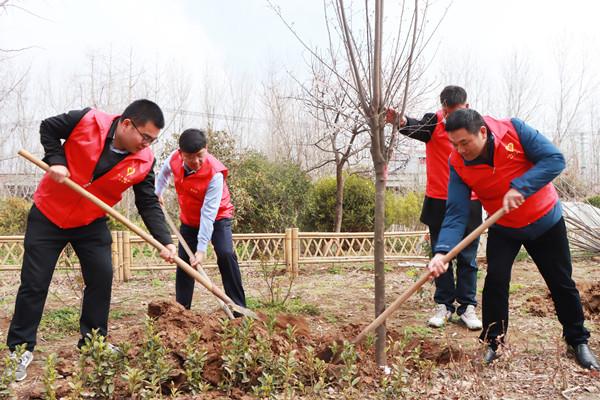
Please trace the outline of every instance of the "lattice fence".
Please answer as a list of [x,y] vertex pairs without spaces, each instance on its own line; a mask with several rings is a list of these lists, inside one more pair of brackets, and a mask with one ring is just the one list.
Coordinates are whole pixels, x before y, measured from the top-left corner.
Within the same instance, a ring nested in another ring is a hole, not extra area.
[[[337,262],[368,261],[373,258],[374,250],[373,233],[299,233],[300,256],[299,260],[300,264],[306,263]],[[412,259],[417,260],[426,259],[427,251],[424,245],[425,232],[391,232],[385,234],[385,249],[386,259],[391,261]]]
[[[286,266],[289,271],[297,273],[300,265],[326,263],[372,262],[374,250],[373,233],[322,233],[300,232],[295,228],[289,228],[285,233],[267,234],[233,234],[234,247],[241,267],[250,267],[264,263],[270,265],[277,264]],[[175,269],[174,265],[165,263],[154,248],[139,237],[126,232],[113,232],[112,256],[116,279],[127,281],[134,271],[161,270]],[[385,234],[385,258],[387,262],[408,261],[424,263],[428,256],[429,246],[425,239],[426,231],[417,232],[389,232]],[[0,236],[0,271],[20,270],[23,256],[23,236]],[[57,269],[77,266],[78,260],[72,249],[68,246],[59,259]],[[216,258],[210,245],[204,267],[216,267]],[[485,255],[485,234],[479,249],[479,257]],[[177,239],[173,237],[175,244]]]

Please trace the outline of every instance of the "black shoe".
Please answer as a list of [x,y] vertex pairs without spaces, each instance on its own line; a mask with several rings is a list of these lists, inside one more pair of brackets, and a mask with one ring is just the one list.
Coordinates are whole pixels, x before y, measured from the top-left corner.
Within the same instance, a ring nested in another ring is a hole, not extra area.
[[592,369],[600,371],[600,364],[587,344],[580,344],[576,346],[569,346],[569,351],[574,354],[578,364],[584,368],[588,369]]
[[487,348],[483,358],[483,363],[487,365],[492,363],[495,359],[500,358],[497,354],[496,350],[489,346]]

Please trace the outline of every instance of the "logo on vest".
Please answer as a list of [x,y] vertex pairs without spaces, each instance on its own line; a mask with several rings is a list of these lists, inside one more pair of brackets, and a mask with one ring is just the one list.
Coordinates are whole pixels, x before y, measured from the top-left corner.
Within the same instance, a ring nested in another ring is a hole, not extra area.
[[514,144],[511,142],[505,145],[504,146],[507,151],[508,151],[507,158],[510,159],[514,159],[518,153],[521,153],[519,151],[515,149]]
[[134,167],[128,167],[127,170],[126,176],[130,176],[134,174],[136,170]]

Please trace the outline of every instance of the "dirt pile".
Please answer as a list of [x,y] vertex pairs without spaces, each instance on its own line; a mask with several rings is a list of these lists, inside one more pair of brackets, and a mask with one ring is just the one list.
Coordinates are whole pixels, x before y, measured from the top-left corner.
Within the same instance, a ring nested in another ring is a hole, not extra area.
[[[176,302],[162,301],[148,304],[148,315],[155,320],[155,327],[161,338],[162,343],[168,350],[172,359],[181,370],[186,357],[184,350],[184,344],[191,333],[195,331],[201,334],[198,345],[208,354],[203,376],[210,384],[217,386],[222,379],[223,369],[223,327],[221,314],[211,315],[199,314],[186,309]],[[278,315],[271,321],[266,315],[259,313],[260,320],[253,323],[249,338],[251,342],[255,342],[259,336],[270,338],[270,351],[277,356],[293,349],[297,349],[302,361],[303,350],[306,346],[316,346],[320,345],[319,338],[312,337],[307,321],[300,316],[282,314]],[[145,340],[144,331],[139,329],[131,333],[130,339],[136,348]],[[231,326],[238,327],[243,323],[244,319],[236,319],[230,322]],[[260,374],[261,370],[247,371],[248,375],[256,379]],[[287,331],[289,326],[293,327],[294,343],[290,341]],[[269,333],[267,327],[268,323],[273,325],[273,332]]]
[[[581,302],[583,307],[585,318],[589,320],[597,319],[600,315],[600,282],[583,282],[577,285],[580,294]],[[524,304],[525,309],[532,315],[540,317],[551,317],[555,315],[555,308],[550,293],[547,291],[545,295],[537,295],[529,297]]]
[[530,314],[537,317],[545,317],[554,315],[554,307],[549,291],[544,295],[535,295],[528,298],[524,304],[525,310]]
[[583,307],[586,314],[586,318],[590,319],[594,319],[600,317],[600,282],[586,282],[579,285],[580,294]]
[[[226,354],[232,355],[232,346],[244,346],[254,360],[246,370],[236,370],[248,378],[231,387],[230,398],[243,399],[253,385],[257,384],[262,375],[271,365],[257,362],[257,357],[267,357],[274,365],[293,353],[297,364],[296,371],[299,381],[311,383],[311,376],[307,375],[306,366],[314,362],[317,350],[342,339],[351,340],[364,328],[358,324],[348,324],[326,334],[313,334],[308,319],[295,315],[282,314],[272,317],[259,313],[260,320],[238,319],[224,323],[222,314],[209,315],[197,313],[186,309],[174,301],[151,302],[148,306],[148,316],[152,318],[153,335],[157,335],[166,351],[164,355],[171,367],[168,379],[161,387],[163,394],[167,394],[173,386],[184,393],[188,392],[185,372],[186,344],[191,334],[195,332],[199,335],[194,346],[206,352],[206,361],[201,373],[203,379],[214,388],[229,378],[225,363]],[[388,357],[390,365],[400,361],[410,368],[418,368],[418,363],[425,359],[435,365],[463,361],[464,355],[461,350],[421,337],[404,337],[395,330],[387,330],[391,342],[403,343],[397,348],[391,349]],[[375,363],[374,349],[363,342],[355,346],[355,357],[356,374],[365,385],[377,384],[381,377],[381,370]],[[147,327],[137,325],[113,338],[114,343],[123,345],[127,342],[131,345],[127,355],[132,365],[136,365],[144,356],[143,352],[148,339]],[[79,353],[71,349],[65,349],[59,353],[57,372],[66,378],[73,378],[77,370]],[[346,367],[338,358],[335,363],[325,364],[324,374],[329,382],[334,383],[340,380]],[[127,384],[119,379],[114,383],[117,397],[127,394]],[[32,388],[29,398],[38,398],[43,392],[43,387]],[[62,395],[70,391],[67,380],[60,382],[59,389]],[[316,318],[311,322],[322,325],[323,321]],[[243,337],[235,336],[240,332],[245,332]],[[207,393],[208,399],[214,393]],[[267,347],[260,348],[260,343]]]

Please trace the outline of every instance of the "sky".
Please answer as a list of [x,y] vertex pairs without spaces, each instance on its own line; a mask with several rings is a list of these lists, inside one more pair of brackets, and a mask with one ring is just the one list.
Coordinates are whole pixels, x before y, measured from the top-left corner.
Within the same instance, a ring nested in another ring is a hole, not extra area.
[[[102,0],[13,0],[14,6],[0,15],[0,48],[33,47],[15,57],[15,62],[32,69],[32,75],[43,81],[67,75],[82,69],[86,62],[86,56],[98,49],[110,49],[118,55],[127,55],[132,49],[137,60],[150,68],[158,62],[169,62],[188,72],[194,84],[202,84],[206,69],[226,80],[235,78],[258,82],[274,72],[289,72],[301,77],[306,71],[307,53],[265,0],[224,0],[220,1],[182,0]],[[446,70],[479,70],[489,82],[485,96],[499,96],[496,81],[509,54],[515,50],[527,58],[542,86],[551,84],[556,74],[556,51],[563,43],[572,53],[573,62],[577,64],[584,58],[590,70],[600,70],[600,32],[597,28],[597,17],[600,13],[600,2],[592,0],[453,0],[432,0],[428,18],[430,28],[443,19],[425,55],[425,62],[429,67],[428,80],[432,84],[422,108],[435,107],[437,94],[445,84]],[[286,18],[310,46],[326,47],[326,33],[323,21],[323,3],[319,0],[274,0]],[[384,11],[388,26],[393,26],[397,1],[387,0]],[[483,93],[470,93],[476,101]]]

